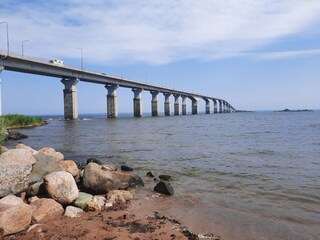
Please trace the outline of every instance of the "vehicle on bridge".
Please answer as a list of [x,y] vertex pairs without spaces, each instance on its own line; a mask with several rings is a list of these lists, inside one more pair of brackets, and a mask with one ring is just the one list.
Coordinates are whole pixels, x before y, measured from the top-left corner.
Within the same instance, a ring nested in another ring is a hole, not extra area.
[[62,60],[56,59],[50,59],[49,62],[50,63],[57,65],[64,66],[64,62]]

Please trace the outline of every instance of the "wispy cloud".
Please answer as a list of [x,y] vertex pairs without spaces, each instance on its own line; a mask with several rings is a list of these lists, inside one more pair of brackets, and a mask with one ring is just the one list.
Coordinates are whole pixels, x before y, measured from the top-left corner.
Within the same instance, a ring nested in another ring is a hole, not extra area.
[[[28,48],[31,55],[46,58],[54,56],[69,58],[77,58],[78,52],[77,47],[82,47],[86,58],[99,63],[111,61],[145,62],[155,64],[167,63],[178,60],[193,59],[207,60],[241,55],[243,52],[256,50],[280,38],[295,34],[299,35],[316,30],[320,23],[320,0],[305,0],[231,0],[227,1],[213,0],[176,0],[168,1],[156,0],[152,1],[138,0],[94,0],[90,1],[72,0],[43,1],[37,0],[24,2],[16,0],[7,0],[0,10],[0,20],[8,21],[10,25],[11,46],[18,51],[22,40],[29,39]],[[0,48],[4,48],[4,30],[0,28]],[[264,59],[276,58],[276,53],[265,54]],[[298,56],[298,52],[287,52],[287,56],[292,55]]]
[[309,50],[293,51],[274,52],[271,52],[265,53],[258,55],[261,59],[280,59],[295,58],[306,57],[320,55],[320,49],[313,49]]

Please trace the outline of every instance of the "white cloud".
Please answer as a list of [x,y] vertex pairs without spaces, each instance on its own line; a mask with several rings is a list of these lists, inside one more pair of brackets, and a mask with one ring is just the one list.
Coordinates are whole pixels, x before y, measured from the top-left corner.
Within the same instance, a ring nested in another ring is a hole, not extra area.
[[[314,0],[305,1],[301,0],[201,0],[173,0],[169,1],[157,0],[150,1],[140,0],[95,0],[90,2],[78,0],[38,1],[23,3],[17,0],[8,0],[0,10],[0,20],[7,20],[10,25],[10,42],[13,50],[19,51],[22,39],[30,39],[26,48],[26,54],[46,58],[54,57],[69,58],[77,58],[79,54],[77,47],[83,47],[85,58],[92,62],[101,63],[108,61],[144,62],[158,64],[187,59],[198,59],[203,60],[221,58],[240,55],[244,52],[258,49],[280,38],[295,34],[304,34],[318,28],[320,20],[320,0]],[[0,29],[0,48],[5,48],[3,29]]]
[[259,55],[261,59],[284,59],[289,58],[306,57],[320,55],[320,49],[312,49],[310,50],[292,51],[274,52],[264,53]]

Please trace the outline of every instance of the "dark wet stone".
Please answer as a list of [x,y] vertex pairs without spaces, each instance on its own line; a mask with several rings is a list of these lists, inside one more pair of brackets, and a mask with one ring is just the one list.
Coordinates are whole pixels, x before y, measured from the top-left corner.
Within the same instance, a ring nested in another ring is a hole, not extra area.
[[159,177],[161,180],[170,181],[172,180],[172,177],[169,175],[159,175]]
[[27,138],[29,137],[21,133],[14,130],[10,130],[9,129],[8,134],[6,138],[8,140],[18,140]]
[[133,171],[133,168],[130,167],[126,165],[121,165],[121,170],[124,171]]
[[103,163],[101,161],[94,158],[91,158],[87,159],[87,164],[91,163],[95,163],[99,165],[102,165]]
[[150,171],[148,172],[147,172],[146,176],[153,178],[154,176],[154,174]]
[[140,186],[144,186],[144,183],[141,177],[137,175],[134,175],[128,182],[129,186],[132,187]]
[[163,182],[161,181],[154,187],[154,191],[155,191],[159,193],[165,194],[173,196],[174,194],[174,190],[171,185],[171,184],[167,182]]
[[156,182],[159,182],[160,180],[160,179],[155,177],[152,179]]

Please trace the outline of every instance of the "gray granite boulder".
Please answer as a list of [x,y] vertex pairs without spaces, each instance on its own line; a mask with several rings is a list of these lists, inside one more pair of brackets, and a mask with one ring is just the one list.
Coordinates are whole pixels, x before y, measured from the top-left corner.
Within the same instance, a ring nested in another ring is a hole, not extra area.
[[32,153],[28,150],[24,149],[11,149],[0,155],[0,197],[3,197],[11,193],[16,194],[27,190],[29,183],[29,177],[31,173],[32,169],[32,165],[36,163],[36,159],[34,158]]
[[8,195],[0,200],[0,237],[20,232],[28,228],[30,224],[33,210],[30,206],[26,204],[19,198],[12,195]]
[[85,189],[89,192],[93,194],[103,194],[121,187],[121,182],[118,178],[114,176],[113,171],[107,171],[103,170],[101,166],[95,163],[91,162],[85,167],[83,175],[83,185]]
[[66,216],[72,218],[78,217],[80,213],[84,212],[83,211],[82,209],[77,207],[71,206],[67,206],[65,210],[64,216]]
[[79,195],[79,191],[77,187],[76,183],[73,177],[70,173],[63,171],[57,171],[59,172],[54,172],[49,174],[44,177],[44,184],[49,196],[58,202],[63,205],[67,205],[72,203],[77,199]]

